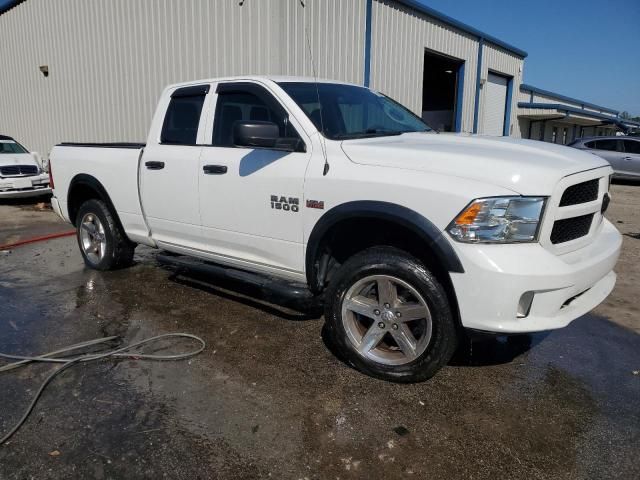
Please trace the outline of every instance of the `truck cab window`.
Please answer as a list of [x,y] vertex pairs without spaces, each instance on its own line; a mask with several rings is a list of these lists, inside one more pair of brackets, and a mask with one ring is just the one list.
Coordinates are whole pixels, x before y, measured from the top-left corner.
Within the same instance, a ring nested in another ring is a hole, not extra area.
[[176,96],[172,97],[166,113],[161,135],[161,143],[172,144],[183,144],[192,145],[196,143],[199,122],[205,95],[196,95],[192,96]]
[[234,90],[219,92],[217,101],[212,142],[213,146],[228,147],[234,147],[233,128],[236,121],[269,121],[274,123],[278,126],[281,138],[299,138],[298,134],[290,124],[286,113],[283,109],[279,109],[267,104],[260,96],[250,91]]

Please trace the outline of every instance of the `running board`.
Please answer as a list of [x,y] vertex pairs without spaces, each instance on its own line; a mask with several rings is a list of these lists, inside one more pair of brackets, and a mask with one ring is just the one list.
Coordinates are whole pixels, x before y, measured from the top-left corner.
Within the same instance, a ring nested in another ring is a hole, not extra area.
[[306,286],[267,276],[248,272],[203,261],[189,256],[158,254],[156,258],[160,265],[176,268],[179,273],[192,273],[207,278],[214,278],[239,282],[259,288],[264,295],[266,300],[279,304],[283,303],[292,304],[300,308],[311,308],[319,306],[319,297],[315,296]]

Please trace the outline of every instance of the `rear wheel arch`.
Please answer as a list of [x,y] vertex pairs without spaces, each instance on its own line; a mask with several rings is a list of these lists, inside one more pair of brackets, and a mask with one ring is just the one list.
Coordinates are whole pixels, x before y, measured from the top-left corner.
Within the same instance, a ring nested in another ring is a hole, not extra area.
[[74,226],[76,225],[77,215],[83,203],[91,199],[97,199],[102,201],[107,205],[119,226],[122,227],[114,206],[106,190],[99,180],[92,176],[87,174],[78,174],[71,180],[67,198],[67,207],[69,218]]

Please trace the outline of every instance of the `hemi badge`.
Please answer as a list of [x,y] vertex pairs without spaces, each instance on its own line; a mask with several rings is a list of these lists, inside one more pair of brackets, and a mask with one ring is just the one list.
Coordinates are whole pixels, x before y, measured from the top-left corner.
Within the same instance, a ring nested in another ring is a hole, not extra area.
[[312,200],[307,200],[306,203],[307,208],[322,209],[324,209],[324,201]]

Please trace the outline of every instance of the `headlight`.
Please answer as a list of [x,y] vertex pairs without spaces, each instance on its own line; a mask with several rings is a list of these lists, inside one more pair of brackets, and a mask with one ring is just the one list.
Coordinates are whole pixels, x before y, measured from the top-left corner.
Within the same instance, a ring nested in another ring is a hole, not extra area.
[[477,199],[470,203],[451,223],[447,228],[448,233],[458,241],[468,243],[509,243],[536,242],[540,223],[546,199],[545,197],[495,197]]

